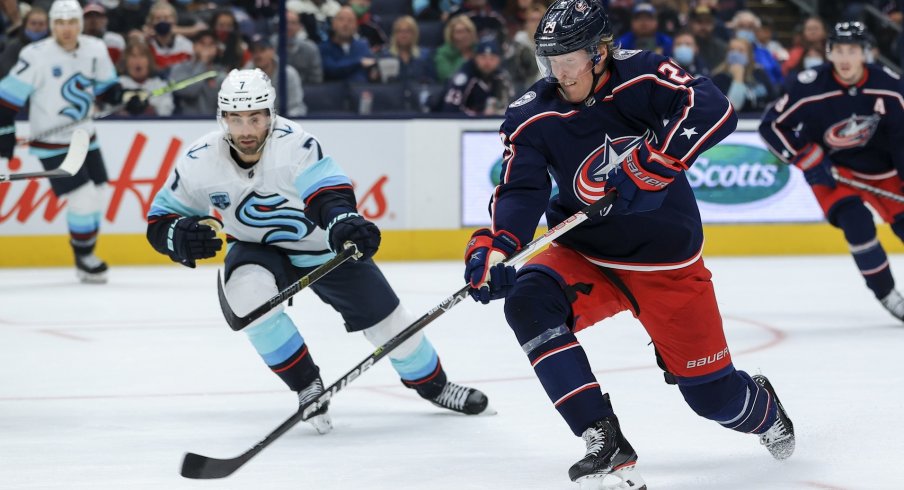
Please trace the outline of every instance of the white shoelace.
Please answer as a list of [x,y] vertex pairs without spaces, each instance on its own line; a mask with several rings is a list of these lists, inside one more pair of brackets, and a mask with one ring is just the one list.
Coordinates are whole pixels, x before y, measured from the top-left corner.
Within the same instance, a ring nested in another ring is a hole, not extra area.
[[93,269],[98,267],[102,265],[103,261],[99,259],[95,254],[89,254],[91,255],[80,256],[79,259],[80,263],[89,269]]
[[768,446],[775,443],[780,442],[790,437],[790,433],[787,432],[781,419],[782,418],[777,418],[774,424],[765,432],[760,437],[760,443]]
[[470,390],[466,387],[451,382],[447,382],[442,391],[433,401],[443,406],[451,408],[455,410],[462,410],[464,406]]
[[595,455],[605,446],[605,436],[604,431],[594,428],[588,428],[582,435],[583,438],[587,447],[586,455]]
[[904,319],[904,298],[896,290],[892,290],[891,293],[881,300],[881,302],[886,309],[899,319]]
[[320,395],[323,391],[323,387],[321,379],[316,379],[315,381],[300,391],[298,393],[299,405],[301,406],[305,405]]

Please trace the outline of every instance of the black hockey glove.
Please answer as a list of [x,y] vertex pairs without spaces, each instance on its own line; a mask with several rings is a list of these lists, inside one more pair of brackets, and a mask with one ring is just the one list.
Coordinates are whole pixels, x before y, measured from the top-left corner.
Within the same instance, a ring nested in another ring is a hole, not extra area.
[[13,155],[16,143],[15,130],[15,126],[10,126],[6,127],[0,128],[0,157],[10,159]]
[[123,92],[122,99],[125,103],[125,110],[131,115],[140,115],[144,113],[148,106],[148,96],[146,92],[142,90],[136,90],[134,91],[131,90]]
[[487,304],[492,300],[506,297],[509,291],[515,282],[516,271],[514,267],[501,262],[521,248],[519,240],[509,232],[503,230],[493,233],[489,228],[483,228],[478,230],[473,234],[466,248],[465,255],[465,280],[470,285],[469,294],[476,301]]
[[381,234],[376,225],[355,213],[344,213],[335,217],[326,228],[330,249],[335,252],[341,251],[345,242],[350,241],[356,245],[358,252],[362,254],[362,260],[373,256],[378,249],[381,241]]
[[177,219],[170,224],[167,234],[167,246],[171,259],[191,268],[195,268],[195,260],[213,257],[222,247],[222,240],[216,236],[216,231],[222,228],[222,222],[210,216],[196,216],[194,217],[184,217]]
[[652,149],[644,143],[634,150],[622,160],[620,167],[611,172],[607,177],[606,190],[615,189],[617,193],[617,197],[613,205],[613,212],[617,214],[626,214],[656,210],[661,206],[667,195],[667,187],[683,168],[680,163]]

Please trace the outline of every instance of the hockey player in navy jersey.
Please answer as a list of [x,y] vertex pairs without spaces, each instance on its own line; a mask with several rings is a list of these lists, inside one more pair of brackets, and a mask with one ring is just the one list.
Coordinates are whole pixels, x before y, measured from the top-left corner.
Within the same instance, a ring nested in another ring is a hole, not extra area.
[[[230,71],[218,94],[218,119],[221,129],[205,135],[187,147],[178,160],[173,174],[154,198],[148,217],[147,239],[157,251],[186,266],[195,267],[195,260],[212,257],[223,246],[210,224],[209,210],[216,208],[222,216],[229,246],[225,261],[225,293],[235,312],[243,316],[330,259],[341,245],[351,240],[364,258],[344,263],[310,286],[320,298],[340,313],[348,331],[359,331],[377,347],[384,344],[416,319],[405,309],[372,259],[381,242],[378,228],[358,214],[351,182],[314,136],[292,121],[275,115],[275,90],[261,69]],[[243,330],[267,366],[297,395],[302,406],[323,393],[323,382],[311,350],[281,305]],[[423,334],[419,333],[388,354],[404,385],[440,407],[466,414],[479,414],[487,408],[487,398],[481,391],[448,381],[435,349]],[[308,421],[322,434],[332,427],[326,404]]]
[[904,297],[896,290],[886,253],[879,242],[872,214],[864,204],[869,203],[890,226],[898,237],[904,239],[904,204],[838,183],[831,174],[833,166],[841,175],[901,195],[904,172],[904,97],[904,89],[898,75],[880,66],[865,63],[870,47],[870,36],[858,21],[835,24],[827,45],[828,63],[799,73],[786,94],[767,110],[759,129],[762,138],[778,157],[802,170],[829,223],[843,231],[856,264],[870,289],[885,308],[898,319],[904,320]]
[[[699,211],[685,172],[700,154],[728,135],[737,124],[729,102],[707,78],[693,78],[669,59],[648,51],[626,51],[613,48],[611,26],[599,0],[558,0],[548,9],[536,32],[537,57],[546,77],[509,106],[501,131],[504,147],[501,181],[490,201],[492,228],[475,231],[467,247],[465,276],[474,298],[485,303],[505,296],[505,317],[549,397],[572,431],[586,441],[586,456],[571,467],[568,476],[585,488],[614,488],[604,481],[618,479],[625,489],[645,486],[635,467],[637,455],[622,431],[607,394],[603,393],[575,333],[621,311],[630,311],[647,330],[667,379],[675,383],[693,411],[732,430],[756,434],[776,459],[787,459],[794,450],[793,427],[767,378],[734,369],[709,273],[701,258],[703,238]],[[572,230],[517,271],[499,262],[530,240],[544,211],[551,226],[613,191],[618,196],[609,212]],[[558,185],[559,193],[550,199],[550,173]]]

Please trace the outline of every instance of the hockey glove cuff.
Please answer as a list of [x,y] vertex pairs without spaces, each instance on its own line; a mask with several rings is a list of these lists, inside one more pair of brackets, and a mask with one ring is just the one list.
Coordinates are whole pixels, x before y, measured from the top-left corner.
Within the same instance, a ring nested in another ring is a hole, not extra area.
[[210,216],[198,216],[194,217],[182,217],[175,220],[170,224],[167,234],[167,248],[171,259],[193,269],[197,259],[204,259],[212,257],[222,248],[222,240],[216,236],[216,232],[222,229],[222,223],[217,219]]
[[834,189],[837,185],[836,181],[831,173],[831,162],[825,155],[824,151],[818,144],[812,143],[808,143],[796,155],[792,163],[797,167],[803,171],[805,179],[810,186],[822,185]]
[[345,242],[350,241],[356,245],[358,252],[362,254],[362,260],[372,257],[377,251],[381,242],[381,234],[379,228],[373,223],[365,219],[356,213],[343,213],[336,216],[329,224],[326,229],[330,249],[337,253],[342,250]]
[[5,126],[0,128],[0,157],[10,159],[13,155],[16,143],[15,130],[15,126]]
[[122,99],[125,104],[126,111],[131,115],[140,115],[144,113],[148,106],[148,93],[143,90],[128,90],[123,92]]
[[667,195],[667,187],[681,171],[687,169],[683,164],[651,148],[645,143],[634,150],[622,160],[620,168],[608,176],[606,189],[616,189],[618,196],[613,207],[615,212],[624,214],[651,211],[659,208]]
[[515,268],[501,263],[508,257],[522,247],[519,241],[514,235],[506,231],[493,232],[486,228],[478,229],[472,236],[465,251],[465,279],[471,287],[469,294],[477,301],[486,304],[492,300],[505,297],[515,281]]

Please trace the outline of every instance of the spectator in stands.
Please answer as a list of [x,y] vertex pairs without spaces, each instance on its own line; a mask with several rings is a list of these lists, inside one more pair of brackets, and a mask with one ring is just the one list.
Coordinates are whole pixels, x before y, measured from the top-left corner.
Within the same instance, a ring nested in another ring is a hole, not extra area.
[[247,64],[251,59],[251,55],[237,28],[238,24],[235,16],[231,10],[227,9],[219,9],[213,14],[210,24],[220,44],[218,63],[224,66],[227,71],[234,69],[238,69]]
[[699,50],[694,37],[689,31],[681,31],[674,37],[673,52],[672,59],[689,73],[696,77],[703,76],[710,77],[710,69],[705,63],[699,55]]
[[658,31],[672,38],[681,30],[683,24],[679,12],[679,2],[687,5],[686,0],[648,0],[653,5],[657,12]]
[[728,26],[734,30],[734,37],[743,39],[752,45],[754,54],[753,60],[768,74],[771,82],[777,86],[781,84],[783,77],[780,64],[773,56],[766,47],[758,43],[756,36],[756,31],[760,28],[761,24],[760,18],[748,10],[742,10],[737,12]]
[[433,62],[428,51],[418,46],[419,33],[418,26],[414,18],[410,16],[401,16],[395,20],[388,46],[380,55],[378,61],[381,77],[385,81],[398,81],[410,87],[420,84],[433,83],[435,79]]
[[331,20],[339,11],[342,5],[335,0],[288,0],[286,3],[287,10],[292,10],[298,14],[310,40],[318,45],[328,40],[330,36]]
[[503,52],[503,70],[508,73],[511,80],[514,92],[520,94],[524,92],[532,85],[541,78],[534,49],[528,48],[522,44],[513,40],[506,41],[502,44]]
[[47,37],[49,33],[49,27],[47,11],[40,7],[33,7],[25,16],[22,23],[14,32],[11,37],[7,42],[0,54],[0,78],[5,77],[17,62],[19,53],[24,46]]
[[529,8],[525,15],[525,19],[521,29],[516,32],[513,37],[514,41],[523,45],[532,51],[537,47],[534,40],[534,35],[541,19],[548,8],[542,2],[534,1]]
[[191,59],[192,53],[192,43],[185,37],[172,31],[177,21],[177,16],[175,8],[164,0],[158,0],[151,8],[147,18],[146,29],[148,40],[157,68],[166,72],[171,66]]
[[141,1],[126,1],[119,2],[115,7],[111,4],[106,5],[108,12],[108,30],[126,35],[127,46],[129,44],[128,33],[134,30],[138,30],[142,32],[147,23],[147,18],[150,8],[150,1],[145,2]]
[[656,52],[664,56],[672,56],[672,38],[658,31],[658,22],[656,10],[650,3],[638,3],[632,11],[631,30],[616,41],[624,49],[642,49]]
[[[248,69],[259,68],[270,77],[274,89],[279,93],[278,59],[274,49],[265,35],[258,35],[251,41],[252,63],[244,68]],[[306,116],[307,110],[303,98],[303,92],[301,79],[298,73],[292,66],[286,64],[286,113],[281,115],[291,118]]]
[[[298,14],[290,10],[286,10],[286,47],[288,59],[288,64],[295,68],[304,84],[310,84],[323,83],[323,71],[321,57],[318,46],[307,37],[307,33],[302,27]],[[271,45],[278,45],[278,34],[274,33],[271,38]]]
[[106,9],[100,4],[96,3],[92,3],[85,6],[83,10],[83,34],[102,39],[106,45],[110,57],[114,64],[118,63],[126,43],[124,38],[121,34],[107,30],[108,20],[106,13]]
[[354,12],[356,16],[358,25],[358,35],[367,41],[373,53],[378,53],[382,51],[387,41],[386,35],[378,23],[381,20],[370,13],[371,0],[349,0],[348,5]]
[[[171,93],[149,98],[148,94],[152,91],[164,87],[167,83],[156,74],[155,57],[148,43],[134,43],[126,46],[119,64],[118,70],[121,74],[119,80],[124,91],[123,98],[123,103],[127,103],[129,98],[133,96],[146,100],[148,104],[143,115],[171,116],[174,110],[174,101]],[[130,115],[124,109],[119,115]]]
[[457,10],[461,7],[462,0],[412,0],[412,10],[416,18],[422,20],[441,20],[445,23],[451,16],[452,12]]
[[476,29],[478,39],[484,39],[491,37],[501,43],[506,37],[506,28],[505,20],[502,15],[492,9],[487,0],[463,0],[461,7],[452,13],[452,17],[463,15],[468,17],[473,23]]
[[698,49],[698,54],[705,64],[710,67],[716,66],[722,63],[726,56],[728,48],[727,43],[715,35],[716,19],[713,14],[711,8],[707,6],[699,6],[690,13],[690,29],[694,36]]
[[357,20],[353,11],[350,7],[341,7],[332,20],[332,34],[330,38],[319,45],[322,61],[325,80],[347,80],[353,82],[375,81],[378,77],[376,66],[376,61],[366,41],[357,37]]
[[460,68],[463,63],[472,58],[475,46],[478,40],[476,28],[471,20],[466,16],[455,16],[448,21],[444,30],[445,43],[438,49],[434,58],[437,77],[440,82],[445,82]]
[[501,66],[502,51],[497,41],[491,37],[478,43],[473,58],[463,64],[448,82],[440,111],[450,113],[462,113],[472,116],[502,115],[514,94],[508,75]]
[[811,16],[806,19],[803,25],[800,43],[792,47],[789,51],[788,59],[783,63],[782,68],[783,74],[789,74],[792,70],[798,69],[804,65],[802,59],[805,53],[814,49],[820,49],[824,54],[826,45],[827,33],[824,21],[819,16]]
[[788,60],[789,52],[782,44],[773,38],[774,30],[774,21],[770,18],[762,17],[760,27],[756,30],[755,35],[757,44],[766,48],[772,56],[780,65]]
[[724,62],[714,69],[712,79],[715,85],[726,95],[737,112],[760,112],[765,109],[766,105],[777,97],[778,92],[765,70],[755,61],[753,47],[751,43],[741,38],[736,38],[729,41],[729,49]]
[[211,70],[219,72],[218,76],[202,82],[195,83],[173,93],[177,113],[181,115],[198,115],[209,116],[217,111],[217,95],[222,81],[225,77],[225,69],[215,62],[218,54],[218,43],[215,35],[212,30],[205,30],[197,34],[193,41],[193,59],[176,65],[171,68],[170,75],[171,80],[183,80]]

